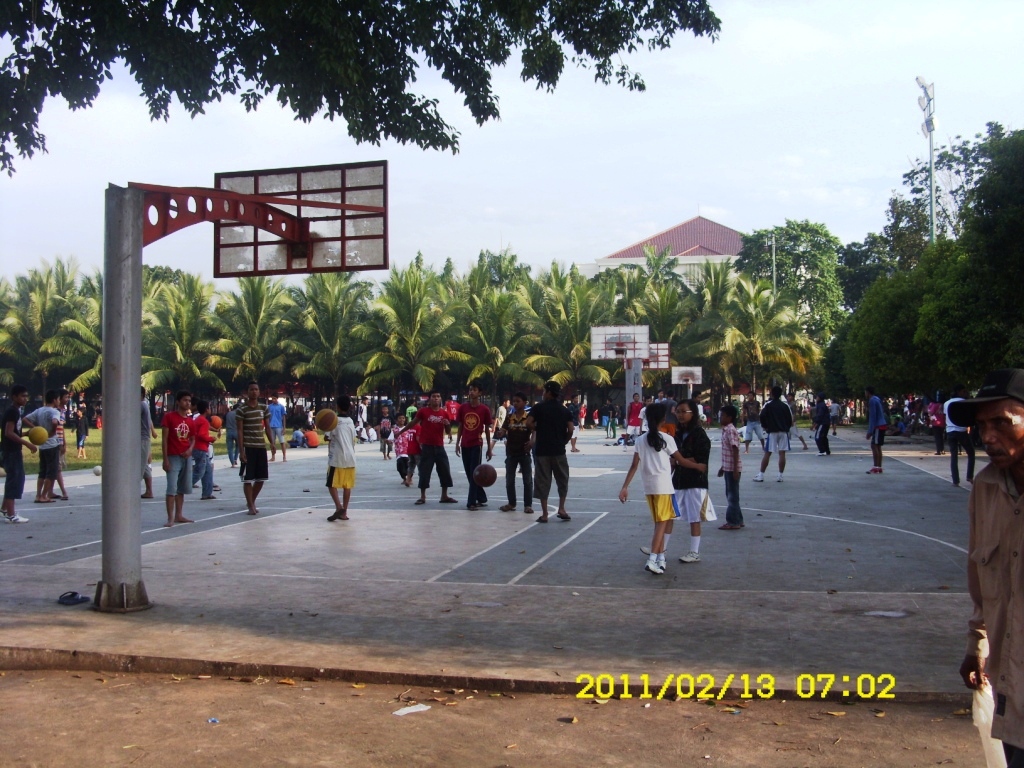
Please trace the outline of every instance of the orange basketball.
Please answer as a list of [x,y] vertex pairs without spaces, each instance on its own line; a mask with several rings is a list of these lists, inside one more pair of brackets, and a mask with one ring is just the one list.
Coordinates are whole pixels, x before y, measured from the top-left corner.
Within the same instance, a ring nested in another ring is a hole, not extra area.
[[328,432],[334,429],[337,425],[338,419],[337,414],[332,410],[326,408],[319,411],[316,415],[314,420],[316,425],[321,431]]
[[220,416],[214,415],[210,417],[210,423],[213,429],[221,429],[223,422]]
[[493,466],[489,464],[482,463],[475,468],[473,472],[473,479],[477,486],[488,487],[494,484],[497,478],[497,473]]

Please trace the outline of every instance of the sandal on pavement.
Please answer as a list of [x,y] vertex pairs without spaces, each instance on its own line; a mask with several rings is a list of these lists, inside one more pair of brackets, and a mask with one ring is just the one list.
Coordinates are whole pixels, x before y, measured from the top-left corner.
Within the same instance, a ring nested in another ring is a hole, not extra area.
[[62,605],[69,606],[77,605],[91,601],[91,598],[84,596],[77,592],[73,591],[64,592],[58,599],[58,603]]
[[719,527],[720,530],[738,530],[742,527],[740,525],[732,524],[725,524]]
[[571,516],[567,514],[558,513],[556,516],[562,521],[567,521],[565,522],[571,521]]
[[507,504],[499,507],[499,510],[504,512],[515,511],[516,507],[515,505]]
[[536,519],[535,523],[547,523],[548,521],[548,516],[545,515],[540,517]]
[[426,503],[425,499],[420,498],[422,499],[418,499],[414,502],[415,504],[416,505],[423,505]]

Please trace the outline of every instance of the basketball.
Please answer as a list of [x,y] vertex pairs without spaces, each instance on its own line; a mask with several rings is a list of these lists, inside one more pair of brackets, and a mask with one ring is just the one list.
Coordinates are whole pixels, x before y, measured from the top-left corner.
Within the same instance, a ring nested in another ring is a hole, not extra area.
[[333,410],[325,408],[319,411],[316,415],[314,420],[316,425],[321,431],[328,432],[332,430],[337,426],[338,420],[337,414]]
[[213,429],[221,429],[223,422],[220,416],[214,415],[210,417],[210,423]]
[[41,426],[34,426],[28,432],[28,438],[34,445],[39,446],[46,442],[49,436],[49,434],[45,428]]
[[494,484],[497,478],[497,473],[492,465],[482,463],[475,468],[473,472],[473,480],[479,486],[484,487],[488,487]]
[[95,467],[94,465],[93,471],[94,475],[99,476],[102,474],[102,468],[100,465],[96,465]]

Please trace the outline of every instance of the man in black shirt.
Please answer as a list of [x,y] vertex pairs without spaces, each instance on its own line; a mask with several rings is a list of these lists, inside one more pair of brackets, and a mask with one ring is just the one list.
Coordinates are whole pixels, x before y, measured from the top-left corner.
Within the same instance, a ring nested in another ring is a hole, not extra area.
[[532,408],[527,420],[530,429],[534,434],[534,451],[536,459],[535,476],[535,496],[541,501],[542,515],[535,522],[548,523],[548,498],[552,477],[554,476],[559,496],[557,516],[560,520],[567,521],[571,519],[564,507],[568,491],[569,472],[565,448],[573,433],[574,425],[570,412],[560,401],[560,385],[553,380],[544,385],[543,401]]
[[529,414],[526,396],[523,392],[516,392],[512,400],[513,408],[509,411],[499,429],[496,433],[496,437],[505,438],[507,455],[505,460],[506,476],[506,488],[508,503],[500,507],[500,511],[514,511],[517,505],[516,494],[516,473],[521,472],[523,478],[525,514],[533,514],[533,472],[530,440],[531,434],[527,421]]
[[5,521],[12,523],[28,523],[28,519],[17,515],[15,508],[16,500],[21,499],[24,490],[25,476],[22,453],[22,447],[27,447],[34,454],[38,449],[34,444],[21,436],[22,420],[22,410],[28,399],[28,389],[21,385],[14,385],[10,393],[12,405],[7,408],[3,416],[2,433],[2,443],[3,465],[6,475],[2,508]]
[[786,463],[786,452],[790,449],[789,438],[789,431],[793,423],[793,417],[792,412],[783,397],[783,391],[781,386],[774,386],[771,391],[771,398],[764,406],[760,414],[760,424],[767,436],[765,451],[761,461],[760,470],[754,478],[754,482],[763,482],[765,472],[769,464],[772,452],[778,454],[778,467],[777,482],[782,482]]

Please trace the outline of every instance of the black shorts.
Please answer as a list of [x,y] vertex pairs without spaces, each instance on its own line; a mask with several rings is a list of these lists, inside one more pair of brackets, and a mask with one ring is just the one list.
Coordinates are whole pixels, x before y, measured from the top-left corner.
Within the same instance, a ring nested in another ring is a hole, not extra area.
[[886,433],[886,429],[877,429],[872,432],[870,443],[874,445],[882,446],[884,444],[884,440]]
[[39,449],[38,453],[39,457],[39,477],[44,480],[56,480],[58,476],[59,464],[59,456],[60,446],[48,449]]
[[261,482],[266,481],[269,475],[267,453],[266,447],[252,448],[245,448],[244,472],[241,476],[244,483]]

